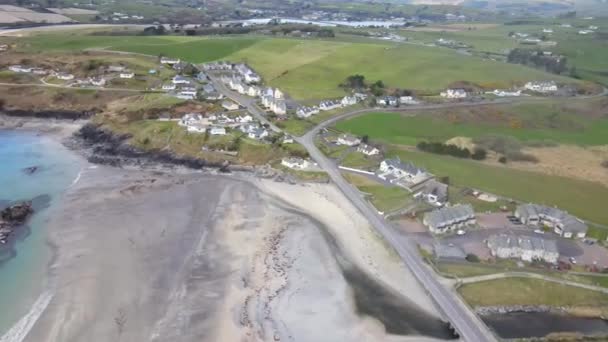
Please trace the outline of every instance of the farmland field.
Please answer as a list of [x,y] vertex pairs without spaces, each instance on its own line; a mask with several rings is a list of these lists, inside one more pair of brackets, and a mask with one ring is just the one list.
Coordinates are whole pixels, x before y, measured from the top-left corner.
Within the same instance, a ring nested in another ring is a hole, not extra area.
[[372,43],[274,38],[252,36],[211,38],[167,36],[162,37],[122,36],[93,36],[48,34],[26,38],[23,49],[30,51],[55,50],[81,50],[89,48],[100,48],[153,55],[164,54],[197,63],[216,60],[246,61],[259,71],[269,84],[283,89],[296,100],[315,100],[342,96],[345,92],[337,86],[348,76],[356,73],[363,74],[369,81],[382,80],[389,86],[436,92],[458,81],[470,81],[486,87],[504,87],[529,80],[546,79],[571,80],[522,66],[501,63],[463,55],[447,49],[401,44]]
[[347,131],[359,135],[367,135],[373,139],[395,144],[414,145],[421,140],[445,141],[455,137],[465,137],[474,138],[490,134],[496,134],[512,136],[523,142],[543,141],[584,146],[601,145],[608,144],[608,106],[608,101],[601,99],[580,99],[531,101],[505,105],[493,105],[414,112],[415,116],[396,113],[372,113],[356,117],[337,123],[336,128],[342,131]]

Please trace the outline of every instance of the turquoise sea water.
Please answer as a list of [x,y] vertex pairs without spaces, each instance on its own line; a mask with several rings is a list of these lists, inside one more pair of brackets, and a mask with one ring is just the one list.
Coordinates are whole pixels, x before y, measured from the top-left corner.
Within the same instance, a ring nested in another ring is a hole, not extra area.
[[[45,286],[46,267],[51,257],[51,250],[47,243],[45,225],[52,210],[60,210],[60,198],[77,176],[81,166],[80,159],[66,150],[61,144],[47,137],[38,136],[36,133],[7,131],[0,130],[0,201],[8,201],[28,200],[41,195],[50,195],[50,207],[38,210],[28,222],[32,233],[14,243],[15,256],[0,265],[0,332],[0,336],[26,313]],[[39,167],[38,171],[31,175],[25,174],[22,169],[31,166]]]

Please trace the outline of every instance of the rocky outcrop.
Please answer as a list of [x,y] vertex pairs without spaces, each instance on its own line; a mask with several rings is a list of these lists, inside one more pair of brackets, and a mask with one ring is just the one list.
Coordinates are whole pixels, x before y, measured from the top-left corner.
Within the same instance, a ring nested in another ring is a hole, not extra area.
[[119,167],[128,165],[135,166],[145,166],[151,164],[176,165],[193,169],[212,168],[216,168],[222,171],[238,170],[241,171],[250,171],[250,168],[242,167],[236,167],[225,162],[210,162],[203,159],[178,155],[170,151],[160,150],[143,150],[133,146],[127,142],[132,137],[127,134],[118,134],[102,127],[102,126],[90,123],[83,126],[75,135],[75,141],[80,147],[84,149],[89,162]]
[[37,166],[30,166],[32,167],[27,167],[23,169],[22,168],[22,172],[28,175],[31,175],[35,173],[39,170],[39,167]]
[[533,313],[558,312],[562,313],[566,311],[565,308],[549,306],[545,305],[515,305],[513,306],[495,306],[477,307],[475,310],[476,313],[482,316],[486,315],[499,314],[505,314],[518,312]]
[[0,113],[10,117],[36,118],[47,119],[54,119],[73,120],[88,119],[96,113],[93,111],[80,111],[58,110],[45,110],[41,111],[23,110],[16,109],[12,110],[5,109],[0,111]]
[[32,203],[30,202],[24,202],[7,207],[0,212],[0,243],[5,244],[9,236],[13,234],[18,227],[25,223],[25,222],[33,212]]

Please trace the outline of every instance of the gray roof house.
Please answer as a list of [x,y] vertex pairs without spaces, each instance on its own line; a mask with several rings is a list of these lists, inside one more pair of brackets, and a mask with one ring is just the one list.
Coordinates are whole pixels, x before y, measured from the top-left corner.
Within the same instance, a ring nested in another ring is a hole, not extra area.
[[518,258],[528,262],[537,261],[544,261],[550,263],[557,263],[559,257],[559,253],[556,242],[554,240],[531,236],[520,236],[512,234],[497,234],[489,237],[487,241],[488,248],[493,256],[500,258]]
[[513,214],[524,224],[531,225],[543,225],[552,228],[556,234],[568,238],[576,237],[581,238],[585,237],[588,229],[587,225],[582,221],[570,214],[557,208],[535,204],[524,204],[518,206]]
[[433,175],[429,173],[424,169],[417,166],[410,162],[402,162],[398,157],[393,159],[387,159],[382,161],[377,172],[377,176],[382,179],[401,186],[409,190],[416,185],[421,183],[433,177]]
[[431,232],[439,234],[458,229],[476,223],[476,219],[473,207],[469,204],[465,205],[457,205],[450,207],[446,207],[429,212],[424,215],[423,224],[428,227]]

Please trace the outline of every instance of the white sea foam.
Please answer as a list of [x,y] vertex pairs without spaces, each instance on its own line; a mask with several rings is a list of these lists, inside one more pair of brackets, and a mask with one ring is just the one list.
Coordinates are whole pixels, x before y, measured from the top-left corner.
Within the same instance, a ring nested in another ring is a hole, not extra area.
[[69,187],[71,187],[77,184],[81,177],[83,172],[82,168],[78,173],[76,178],[74,180]]
[[38,298],[31,308],[29,312],[25,315],[0,338],[0,342],[22,342],[28,334],[49,304],[53,297],[53,293],[50,291],[44,291]]

